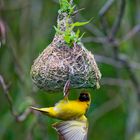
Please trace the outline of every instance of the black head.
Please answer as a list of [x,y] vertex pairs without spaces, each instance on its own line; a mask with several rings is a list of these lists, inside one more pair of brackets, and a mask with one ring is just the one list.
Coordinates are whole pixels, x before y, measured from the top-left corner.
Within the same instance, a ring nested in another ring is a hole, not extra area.
[[82,92],[81,94],[80,92],[79,100],[83,102],[86,101],[90,101],[90,97],[88,93],[84,92]]

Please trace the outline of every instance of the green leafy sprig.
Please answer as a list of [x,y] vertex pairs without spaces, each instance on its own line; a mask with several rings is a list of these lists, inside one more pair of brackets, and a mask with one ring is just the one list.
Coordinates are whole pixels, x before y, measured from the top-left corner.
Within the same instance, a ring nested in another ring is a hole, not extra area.
[[71,24],[67,23],[66,26],[66,30],[64,31],[62,31],[58,28],[60,27],[56,27],[54,26],[55,29],[57,34],[61,34],[65,36],[64,37],[65,42],[71,46],[73,43],[77,43],[81,41],[81,39],[84,35],[85,34],[84,32],[81,36],[80,34],[80,30],[78,29],[76,32],[76,33],[72,30],[76,27],[78,27],[83,26],[89,23],[92,19],[88,20],[90,21],[82,22],[76,22]]
[[69,16],[70,15],[74,12],[75,5],[71,5],[68,1],[69,0],[59,0],[60,5],[60,9],[59,12],[67,12]]

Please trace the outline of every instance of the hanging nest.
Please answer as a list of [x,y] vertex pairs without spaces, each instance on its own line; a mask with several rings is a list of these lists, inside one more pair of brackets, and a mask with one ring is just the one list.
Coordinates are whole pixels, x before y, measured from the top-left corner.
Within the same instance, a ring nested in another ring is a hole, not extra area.
[[[68,10],[62,10],[62,6],[61,8],[58,13],[60,13],[58,15],[57,24],[56,33],[52,42],[35,60],[31,68],[31,76],[34,83],[40,88],[44,89],[48,91],[54,91],[63,89],[64,86],[67,80],[70,80],[71,84],[71,88],[99,88],[99,81],[101,78],[101,74],[96,63],[95,59],[93,54],[85,48],[80,39],[78,36],[79,33],[75,33],[71,25],[74,25],[71,18],[70,14]],[[77,25],[79,24],[74,24]]]

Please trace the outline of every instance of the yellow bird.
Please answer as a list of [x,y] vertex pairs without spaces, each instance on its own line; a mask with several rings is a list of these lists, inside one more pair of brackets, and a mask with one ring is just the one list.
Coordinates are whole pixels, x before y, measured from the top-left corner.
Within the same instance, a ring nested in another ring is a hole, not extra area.
[[77,100],[69,100],[68,97],[69,93],[70,81],[67,81],[64,87],[64,99],[61,100],[57,103],[56,103],[54,107],[42,108],[38,108],[32,107],[32,109],[36,110],[50,117],[56,118],[64,121],[53,124],[53,126],[62,137],[66,140],[87,140],[88,124],[88,122],[86,116],[85,117],[86,112],[90,105],[91,100],[90,98],[90,94],[86,92],[82,92]]

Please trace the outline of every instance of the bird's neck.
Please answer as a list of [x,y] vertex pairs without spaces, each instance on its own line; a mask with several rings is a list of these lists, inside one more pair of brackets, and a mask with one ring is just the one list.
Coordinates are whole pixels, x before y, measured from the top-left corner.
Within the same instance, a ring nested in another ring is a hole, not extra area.
[[87,101],[80,102],[82,101],[78,100],[79,104],[81,104],[81,106],[83,109],[83,110],[87,111],[88,107],[89,109],[90,101],[85,102]]
[[77,101],[84,105],[88,107],[90,105],[90,101],[81,101],[79,100]]

